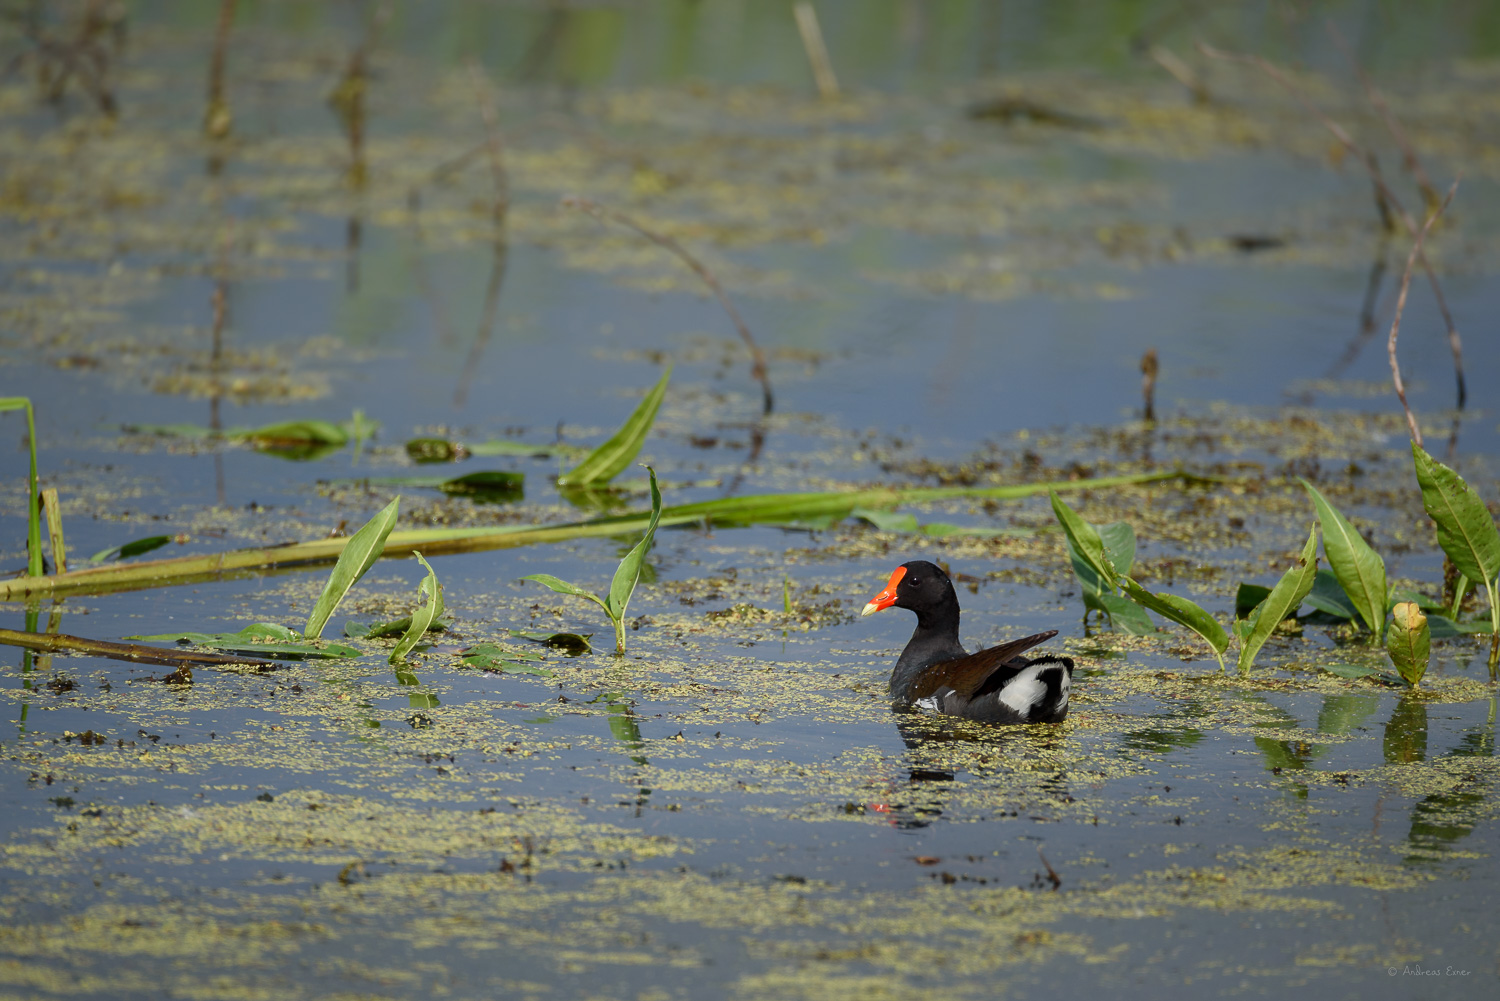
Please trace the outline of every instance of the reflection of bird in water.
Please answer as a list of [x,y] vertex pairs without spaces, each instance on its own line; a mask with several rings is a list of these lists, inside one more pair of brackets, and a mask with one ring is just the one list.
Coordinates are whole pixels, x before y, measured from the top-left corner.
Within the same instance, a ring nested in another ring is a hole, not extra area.
[[1073,662],[1068,658],[1049,654],[1029,659],[1021,654],[1057,634],[1053,629],[968,655],[958,640],[960,609],[951,580],[941,568],[927,561],[911,561],[895,569],[885,588],[864,607],[864,616],[894,606],[915,611],[918,625],[893,670],[888,688],[897,705],[913,706],[955,716],[1001,724],[1060,722],[1067,714]]
[[[968,720],[916,712],[909,709],[895,713],[898,730],[907,748],[907,780],[904,788],[893,781],[882,802],[870,804],[869,809],[886,815],[892,825],[903,830],[927,827],[943,815],[947,800],[959,789],[955,784],[963,772],[986,773],[1023,762],[1028,752],[1057,750],[1066,742],[1063,734],[1057,732],[1000,730],[979,726]],[[1061,769],[1027,784],[1027,791],[1065,802],[1073,802],[1066,771]],[[1020,815],[1019,808],[997,812],[995,817]]]

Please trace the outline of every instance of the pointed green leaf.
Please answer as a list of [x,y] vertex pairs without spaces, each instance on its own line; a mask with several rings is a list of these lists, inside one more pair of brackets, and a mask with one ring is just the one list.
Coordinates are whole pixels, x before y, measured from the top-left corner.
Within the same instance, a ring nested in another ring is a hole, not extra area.
[[571,656],[592,652],[591,638],[594,634],[583,634],[571,632],[550,632],[509,629],[509,635],[541,643],[563,650]]
[[1391,623],[1386,639],[1387,650],[1398,673],[1409,685],[1416,687],[1425,673],[1428,665],[1430,650],[1430,633],[1427,618],[1415,603],[1404,602],[1397,604],[1393,610]]
[[1133,566],[1137,546],[1137,542],[1133,527],[1127,522],[1121,521],[1097,527],[1106,555],[1117,574],[1122,576],[1128,574]]
[[1436,524],[1439,544],[1461,574],[1473,582],[1491,582],[1500,574],[1500,534],[1483,501],[1458,473],[1436,460],[1414,442],[1412,446],[1417,479],[1421,489],[1424,507]]
[[172,537],[167,535],[157,535],[136,540],[103,550],[90,557],[89,562],[94,563],[102,562],[108,559],[117,557],[122,559],[152,551],[163,546],[172,541]]
[[1243,619],[1251,615],[1270,593],[1270,588],[1255,584],[1241,582],[1238,587],[1235,600],[1235,613],[1237,619]]
[[[1317,573],[1313,586],[1304,600],[1315,609],[1326,614],[1351,621],[1357,620],[1361,614],[1332,571],[1320,569]],[[1383,608],[1381,621],[1383,626]]]
[[1238,667],[1241,673],[1248,673],[1256,656],[1278,624],[1289,614],[1294,613],[1311,589],[1316,578],[1317,562],[1317,530],[1313,525],[1308,539],[1295,565],[1284,574],[1258,608],[1243,639],[1238,658]]
[[1491,633],[1491,624],[1482,622],[1461,622],[1436,613],[1427,615],[1430,636],[1435,639],[1445,639],[1476,635],[1487,635]]
[[649,391],[635,410],[617,432],[587,455],[575,468],[558,477],[558,486],[602,486],[627,467],[637,456],[653,423],[665,393],[671,373],[670,366],[655,386]]
[[303,632],[308,639],[317,639],[334,611],[350,589],[383,553],[386,540],[396,523],[400,498],[399,495],[347,540],[325,587],[314,607]]
[[624,618],[630,598],[640,578],[643,559],[652,546],[661,511],[661,497],[654,470],[649,467],[652,515],[645,532],[641,539],[620,562],[613,578],[606,606],[614,620],[618,622]]
[[496,673],[528,674],[547,677],[552,676],[552,672],[546,668],[538,665],[544,659],[535,654],[512,652],[493,644],[477,644],[462,651],[461,662],[464,666]]
[[1155,624],[1138,604],[1120,595],[1112,594],[1100,594],[1086,600],[1086,604],[1092,603],[1108,615],[1113,626],[1129,635],[1153,635],[1156,631]]
[[1314,503],[1322,530],[1323,550],[1333,573],[1361,619],[1378,639],[1384,629],[1387,594],[1386,572],[1383,560],[1365,541],[1344,515],[1332,506],[1315,487],[1304,479],[1298,478]]
[[556,592],[586,598],[596,603],[608,613],[610,610],[608,604],[602,599],[585,589],[548,574],[525,575],[520,580],[531,580],[540,583]]
[[195,632],[186,632],[124,637],[128,639],[171,641],[254,655],[283,658],[356,658],[362,655],[360,650],[343,644],[331,643],[318,643],[304,639],[296,631],[275,623],[254,623],[235,633],[212,634]]
[[1205,609],[1188,599],[1165,593],[1153,593],[1148,591],[1131,578],[1122,576],[1121,584],[1126,596],[1140,605],[1192,630],[1208,642],[1218,656],[1229,647],[1230,638],[1227,632]]
[[412,613],[409,627],[394,648],[388,661],[394,665],[401,664],[409,652],[441,615],[443,610],[443,590],[435,572],[420,552],[413,552],[414,557],[429,571],[419,585],[419,607]]
[[[1071,555],[1078,561],[1097,578],[1097,582],[1092,585],[1103,591],[1112,592],[1118,588],[1118,573],[1106,555],[1104,543],[1098,530],[1059,498],[1055,490],[1050,492],[1051,505],[1066,535]],[[1091,586],[1089,581],[1080,574],[1080,579],[1087,586]]]
[[860,507],[851,511],[851,516],[861,519],[880,531],[908,533],[918,532],[920,526],[915,515],[908,513],[887,512]]

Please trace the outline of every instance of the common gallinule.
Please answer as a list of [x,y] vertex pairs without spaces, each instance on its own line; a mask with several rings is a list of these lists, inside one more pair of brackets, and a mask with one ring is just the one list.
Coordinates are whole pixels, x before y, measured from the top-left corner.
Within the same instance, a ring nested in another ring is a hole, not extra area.
[[1004,724],[1062,721],[1067,713],[1073,663],[1069,658],[1050,654],[1028,659],[1021,654],[1056,635],[1056,630],[1042,632],[968,655],[959,641],[960,607],[949,575],[933,563],[913,560],[895,569],[885,588],[863,608],[863,616],[894,606],[915,611],[917,627],[893,669],[888,688],[895,702],[972,719]]

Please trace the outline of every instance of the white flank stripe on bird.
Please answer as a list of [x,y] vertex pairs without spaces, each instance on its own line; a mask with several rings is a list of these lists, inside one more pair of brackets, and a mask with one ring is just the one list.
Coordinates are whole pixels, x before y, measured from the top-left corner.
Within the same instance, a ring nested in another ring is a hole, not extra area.
[[1046,697],[1047,686],[1039,677],[1044,670],[1057,667],[1051,663],[1028,665],[1000,690],[999,701],[1003,704],[1019,714],[1025,715],[1031,707]]

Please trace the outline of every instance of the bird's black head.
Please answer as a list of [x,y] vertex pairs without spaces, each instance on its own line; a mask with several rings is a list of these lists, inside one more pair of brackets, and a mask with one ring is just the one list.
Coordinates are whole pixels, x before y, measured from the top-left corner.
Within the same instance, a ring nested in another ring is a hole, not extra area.
[[920,620],[931,614],[951,609],[953,614],[957,614],[957,599],[949,575],[932,562],[919,560],[904,563],[893,572],[885,588],[867,603],[861,614],[866,615],[894,606],[916,611]]

